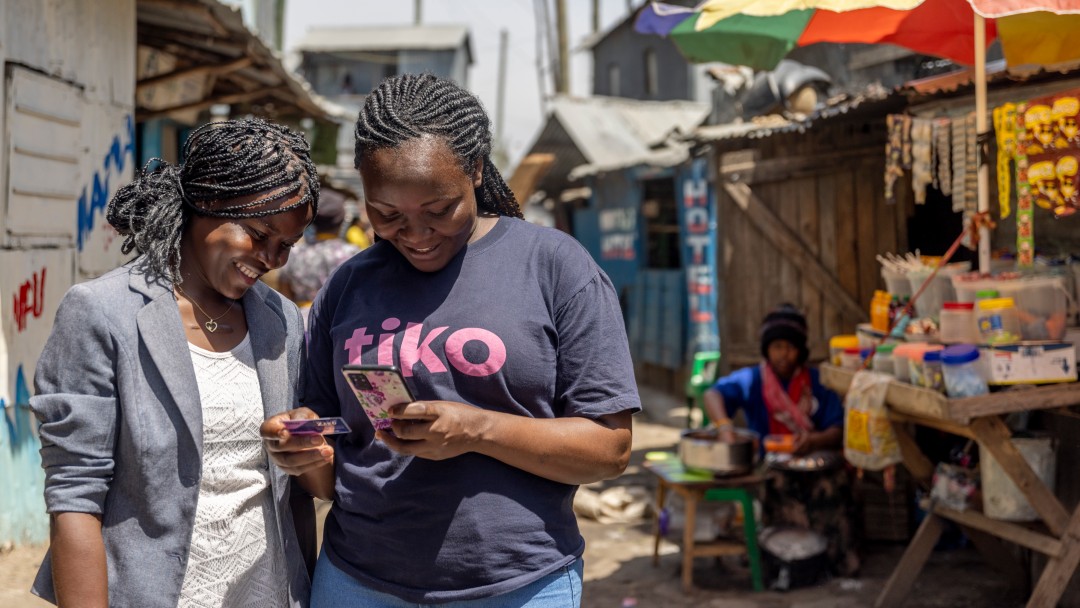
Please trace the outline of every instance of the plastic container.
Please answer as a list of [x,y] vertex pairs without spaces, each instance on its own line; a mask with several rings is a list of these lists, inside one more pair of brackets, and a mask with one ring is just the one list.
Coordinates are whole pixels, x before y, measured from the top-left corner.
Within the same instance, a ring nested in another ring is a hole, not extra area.
[[841,354],[848,348],[858,348],[859,344],[857,335],[837,335],[830,338],[829,345],[830,361],[833,366],[841,366]]
[[906,382],[910,382],[910,361],[917,352],[920,356],[926,345],[921,343],[902,343],[896,345],[892,353],[894,368],[894,375],[899,381]]
[[892,296],[901,297],[909,297],[912,295],[911,284],[906,274],[891,271],[883,267],[881,273],[883,279],[886,285],[887,290]]
[[994,345],[1015,343],[1021,340],[1019,319],[1013,298],[1007,297],[978,301],[976,315],[982,343]]
[[973,302],[946,302],[943,306],[939,323],[939,341],[948,344],[966,343],[970,344],[981,342],[975,318],[975,307]]
[[1010,277],[976,278],[969,276],[959,276],[952,278],[958,302],[976,302],[987,299],[1012,298],[1015,306],[1020,324],[1020,334],[1023,340],[1059,340],[1063,338],[1068,321],[1071,296],[1066,277],[1059,275],[1041,275],[1022,277],[1014,275]]
[[1064,337],[1067,321],[1069,298],[1064,277],[1058,276],[1036,276],[1003,281],[999,288],[1003,297],[1011,297],[1014,301],[1020,325],[1020,334],[1023,340],[1059,340]]
[[856,326],[856,330],[857,344],[860,349],[867,349],[872,350],[885,339],[886,335],[885,331],[879,331],[874,328],[868,323],[861,323]]
[[928,350],[923,354],[921,387],[941,392],[945,392],[942,357],[942,350],[938,349]]
[[844,349],[840,356],[840,367],[845,370],[856,371],[862,369],[863,359],[862,350],[857,346]]
[[[1012,521],[1035,521],[1039,516],[1024,495],[987,450],[983,454],[980,465],[983,496],[983,510],[985,515],[994,519]],[[1055,485],[1056,465],[1054,441],[1048,437],[1012,438],[1012,442],[1039,478],[1052,492]]]
[[924,378],[925,373],[924,366],[924,361],[926,353],[932,351],[940,351],[943,347],[938,345],[923,343],[912,343],[913,349],[908,353],[909,373],[908,382],[914,385],[925,387],[927,384]]
[[[938,318],[944,302],[957,300],[952,278],[953,276],[970,272],[970,262],[962,262],[963,263],[950,264],[940,269],[934,279],[925,289],[915,302],[915,315],[921,318],[925,317]],[[932,270],[928,268],[912,272],[907,275],[913,293],[917,293],[922,284],[931,274]]]
[[893,352],[897,345],[893,342],[888,344],[882,344],[877,346],[875,352],[872,362],[872,367],[873,371],[893,375],[895,375],[895,364],[893,356]]
[[979,351],[976,346],[969,344],[961,344],[945,348],[942,352],[942,360],[945,386],[947,395],[952,398],[972,397],[989,393],[989,388],[986,380],[981,374],[979,364]]

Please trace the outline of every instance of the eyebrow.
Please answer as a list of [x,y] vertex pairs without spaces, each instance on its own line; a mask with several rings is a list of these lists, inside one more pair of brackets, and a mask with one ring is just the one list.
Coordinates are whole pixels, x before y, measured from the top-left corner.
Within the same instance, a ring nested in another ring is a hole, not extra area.
[[[441,197],[421,203],[422,207],[446,201],[454,201],[463,198],[463,195],[448,195]],[[376,204],[387,207],[395,207],[391,204],[382,202],[372,198],[368,198],[366,202]]]

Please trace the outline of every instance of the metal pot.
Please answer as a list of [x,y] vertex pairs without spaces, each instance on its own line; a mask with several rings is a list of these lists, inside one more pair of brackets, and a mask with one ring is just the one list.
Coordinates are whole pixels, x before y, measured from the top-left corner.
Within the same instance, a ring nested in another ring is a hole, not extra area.
[[758,452],[758,437],[756,433],[743,429],[734,429],[735,441],[730,443],[722,440],[719,435],[717,429],[683,431],[679,444],[679,455],[685,467],[692,469],[701,469],[720,475],[734,475],[749,473],[754,465]]

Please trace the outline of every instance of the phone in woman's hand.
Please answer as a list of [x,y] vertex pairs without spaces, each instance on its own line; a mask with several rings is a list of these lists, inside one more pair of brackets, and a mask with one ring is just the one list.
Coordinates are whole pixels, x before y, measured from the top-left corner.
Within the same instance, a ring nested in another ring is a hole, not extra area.
[[393,405],[415,401],[400,372],[396,367],[347,364],[342,369],[346,382],[375,429],[393,434],[389,409]]

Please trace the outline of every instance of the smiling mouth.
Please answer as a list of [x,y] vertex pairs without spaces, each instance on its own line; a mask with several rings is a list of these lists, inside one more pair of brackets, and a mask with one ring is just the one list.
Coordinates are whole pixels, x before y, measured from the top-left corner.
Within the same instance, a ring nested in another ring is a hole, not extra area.
[[234,264],[242,274],[249,278],[253,280],[257,280],[261,275],[260,273],[250,267],[238,262],[234,262]]
[[418,248],[406,246],[406,248],[412,252],[419,254],[426,254],[431,252],[436,249],[438,245],[437,245],[426,248]]

